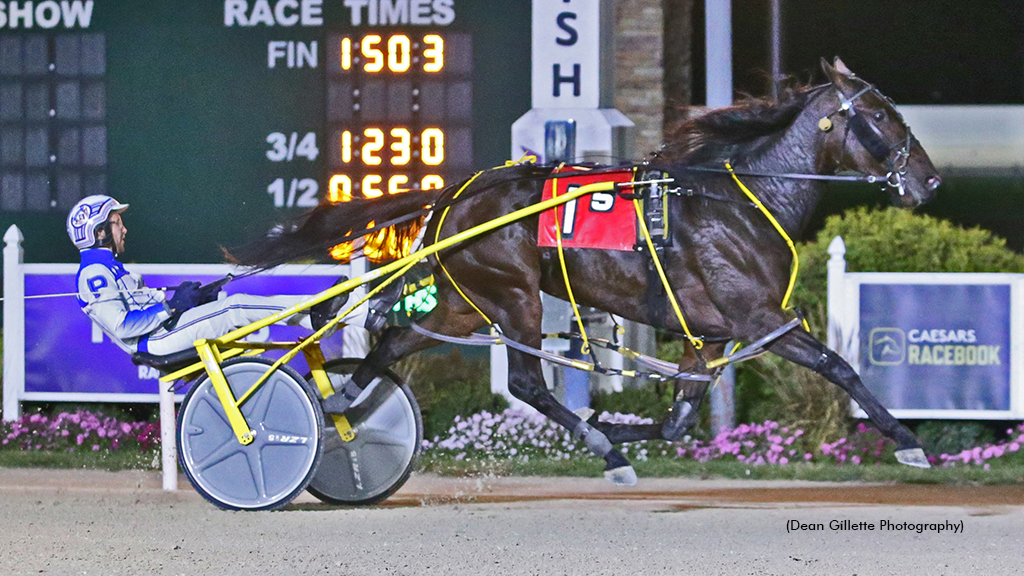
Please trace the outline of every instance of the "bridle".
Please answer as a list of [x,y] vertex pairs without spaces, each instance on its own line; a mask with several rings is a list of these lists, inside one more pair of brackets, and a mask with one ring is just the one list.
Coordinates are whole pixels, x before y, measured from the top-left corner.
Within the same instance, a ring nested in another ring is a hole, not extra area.
[[[842,150],[839,162],[840,166],[846,154],[846,143],[851,130],[857,140],[875,160],[886,165],[888,171],[883,180],[883,187],[895,188],[901,197],[906,194],[904,182],[911,153],[911,147],[917,143],[909,128],[891,100],[879,92],[873,85],[869,84],[847,99],[841,89],[832,83],[840,97],[839,108],[822,118],[818,124],[819,129],[826,132],[832,129],[831,117],[838,113],[843,114],[847,120],[842,143]],[[888,145],[884,136],[879,129],[862,114],[857,111],[855,100],[872,91],[879,97],[889,103],[906,129],[907,135],[905,139]]]
[[[819,120],[817,129],[828,133],[833,127],[831,117],[841,113],[847,120],[838,164],[841,165],[846,153],[846,143],[851,130],[857,140],[877,162],[886,164],[887,174],[837,175],[739,170],[731,171],[738,176],[743,176],[825,181],[862,182],[881,185],[883,190],[894,187],[901,197],[906,194],[905,181],[912,146],[919,143],[896,108],[892,100],[880,93],[873,85],[869,84],[847,99],[837,84],[829,83],[811,89],[815,91],[833,87],[839,95],[840,101],[839,107]],[[890,104],[907,131],[907,138],[889,146],[879,129],[857,110],[854,102],[871,91]],[[730,170],[709,166],[676,166],[674,170],[729,174]]]

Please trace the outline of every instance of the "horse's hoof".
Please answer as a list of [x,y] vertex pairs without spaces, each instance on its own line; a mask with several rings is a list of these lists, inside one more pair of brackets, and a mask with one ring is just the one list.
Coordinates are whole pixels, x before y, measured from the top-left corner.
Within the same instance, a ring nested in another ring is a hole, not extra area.
[[909,449],[896,450],[895,455],[899,463],[914,467],[927,469],[931,467],[922,448],[913,448]]
[[573,411],[583,422],[588,422],[591,417],[595,414],[594,410],[588,407],[582,407]]
[[627,465],[604,471],[605,478],[617,486],[635,486],[638,482],[637,474],[631,465]]

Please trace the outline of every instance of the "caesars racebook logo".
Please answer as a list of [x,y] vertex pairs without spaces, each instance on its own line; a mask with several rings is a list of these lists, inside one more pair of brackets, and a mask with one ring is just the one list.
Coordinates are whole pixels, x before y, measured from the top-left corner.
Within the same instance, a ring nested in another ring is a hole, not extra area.
[[977,343],[976,330],[914,329],[906,331],[899,328],[887,327],[873,328],[869,334],[870,364],[882,366],[899,365],[905,363],[909,365],[950,365],[985,366],[1001,364],[1000,353],[1002,346]]

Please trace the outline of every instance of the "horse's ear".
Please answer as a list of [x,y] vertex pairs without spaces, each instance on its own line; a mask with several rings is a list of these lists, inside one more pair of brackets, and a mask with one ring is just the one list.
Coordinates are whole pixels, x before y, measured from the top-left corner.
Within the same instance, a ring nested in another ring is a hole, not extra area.
[[840,85],[845,83],[850,73],[848,68],[837,57],[835,60],[837,66],[834,66],[828,62],[825,58],[821,58],[821,67],[831,84]]
[[833,66],[823,57],[821,57],[820,62],[822,70],[829,76],[835,71]]
[[853,72],[843,63],[841,59],[837,56],[834,61],[834,65],[836,70],[841,73],[847,76],[854,76]]

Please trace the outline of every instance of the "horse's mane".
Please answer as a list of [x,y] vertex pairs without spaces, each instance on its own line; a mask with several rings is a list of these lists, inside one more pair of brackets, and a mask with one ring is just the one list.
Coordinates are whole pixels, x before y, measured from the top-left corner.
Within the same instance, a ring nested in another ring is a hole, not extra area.
[[811,99],[823,86],[800,85],[783,90],[777,102],[770,99],[747,98],[730,107],[714,110],[686,121],[670,136],[660,150],[652,154],[656,159],[692,165],[699,165],[730,158],[734,160],[745,157],[758,148],[762,138],[776,134],[790,126]]

